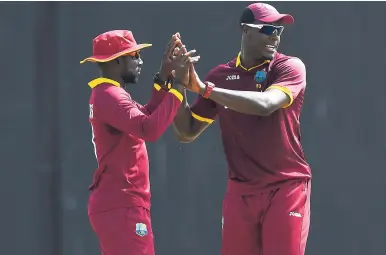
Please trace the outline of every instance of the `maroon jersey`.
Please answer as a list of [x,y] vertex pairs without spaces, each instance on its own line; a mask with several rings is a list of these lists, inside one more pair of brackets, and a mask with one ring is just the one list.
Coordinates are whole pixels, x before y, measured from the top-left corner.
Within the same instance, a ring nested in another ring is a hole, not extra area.
[[140,206],[150,209],[149,161],[145,141],[154,141],[158,139],[172,122],[182,100],[182,95],[177,91],[172,89],[167,92],[163,91],[155,84],[151,100],[147,105],[143,106],[131,99],[130,94],[120,87],[118,82],[104,78],[99,78],[88,83],[93,90],[89,101],[90,111],[89,119],[92,129],[93,141],[98,167],[94,175],[94,180],[90,188],[92,190],[89,202],[89,213],[124,206]]
[[251,194],[262,188],[267,188],[291,179],[311,179],[311,170],[305,159],[300,140],[300,124],[299,120],[304,98],[306,83],[306,73],[304,64],[300,59],[277,53],[272,61],[267,61],[260,65],[249,69],[244,68],[240,62],[240,56],[225,64],[219,65],[210,72],[205,80],[213,83],[218,87],[233,90],[262,92],[271,88],[279,89],[286,93],[291,99],[289,104],[266,117],[239,113],[208,99],[199,96],[192,108],[192,115],[196,119],[210,123],[218,116],[220,124],[223,145],[229,169],[228,193]]

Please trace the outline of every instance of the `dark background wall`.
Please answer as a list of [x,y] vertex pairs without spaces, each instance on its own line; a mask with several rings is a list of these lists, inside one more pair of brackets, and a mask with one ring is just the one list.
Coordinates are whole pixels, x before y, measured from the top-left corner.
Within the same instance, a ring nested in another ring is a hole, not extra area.
[[[91,133],[88,121],[88,99],[90,90],[86,83],[99,74],[93,64],[79,65],[79,60],[91,54],[91,40],[100,33],[114,29],[128,29],[133,31],[137,41],[153,43],[153,47],[143,51],[144,65],[140,84],[132,87],[132,94],[143,104],[149,99],[153,73],[157,71],[166,44],[173,33],[179,31],[187,48],[196,48],[202,57],[197,69],[202,76],[215,66],[236,56],[241,41],[237,20],[244,7],[250,3],[240,2],[111,2],[78,3],[52,2],[0,3],[1,94],[0,159],[2,168],[0,182],[0,240],[1,254],[58,255],[84,255],[99,254],[98,244],[89,224],[87,216],[88,187],[96,165],[91,142]],[[386,138],[386,88],[385,83],[386,3],[332,2],[274,2],[279,11],[294,14],[296,25],[286,28],[282,38],[281,52],[298,56],[308,65],[308,86],[302,118],[303,144],[314,174],[312,204],[312,222],[307,255],[338,254],[362,255],[367,254],[386,254],[385,188]],[[221,230],[221,205],[226,183],[227,169],[221,143],[218,126],[214,124],[193,144],[179,144],[170,129],[158,142],[149,144],[153,198],[153,218],[157,253],[161,255],[173,254],[219,254]]]

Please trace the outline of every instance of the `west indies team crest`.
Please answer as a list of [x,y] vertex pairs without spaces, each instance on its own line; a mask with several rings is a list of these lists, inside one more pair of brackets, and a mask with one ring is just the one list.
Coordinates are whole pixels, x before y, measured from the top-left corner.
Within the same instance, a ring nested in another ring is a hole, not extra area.
[[260,70],[261,71],[257,71],[255,75],[255,80],[257,83],[261,83],[266,79],[267,75],[268,74],[264,71]]
[[146,236],[148,233],[147,227],[146,224],[142,223],[136,223],[136,234],[142,237]]
[[267,72],[266,72],[262,70],[258,71],[257,71],[255,75],[255,81],[257,82],[256,87],[257,89],[261,89],[261,83],[265,80],[267,76]]

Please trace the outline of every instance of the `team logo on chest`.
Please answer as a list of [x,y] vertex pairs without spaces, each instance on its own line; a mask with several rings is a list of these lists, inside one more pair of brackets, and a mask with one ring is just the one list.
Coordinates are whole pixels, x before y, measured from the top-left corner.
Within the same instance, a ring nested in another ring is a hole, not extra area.
[[257,71],[255,75],[255,81],[259,83],[262,83],[266,78],[267,77],[267,73],[264,71]]
[[257,71],[254,78],[257,83],[256,86],[257,89],[261,89],[262,85],[260,84],[266,79],[267,75],[267,72],[266,72],[262,70],[258,71]]

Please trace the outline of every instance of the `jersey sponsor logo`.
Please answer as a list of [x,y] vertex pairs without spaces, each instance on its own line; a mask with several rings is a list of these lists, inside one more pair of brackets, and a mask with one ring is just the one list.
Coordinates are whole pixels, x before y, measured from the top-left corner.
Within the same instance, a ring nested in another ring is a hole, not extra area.
[[142,223],[136,223],[136,234],[142,237],[146,236],[148,233],[147,227],[146,224]]
[[228,75],[226,79],[227,81],[230,80],[239,80],[240,79],[240,75]]
[[299,213],[295,212],[291,212],[290,211],[289,216],[297,217],[301,218],[303,216]]

